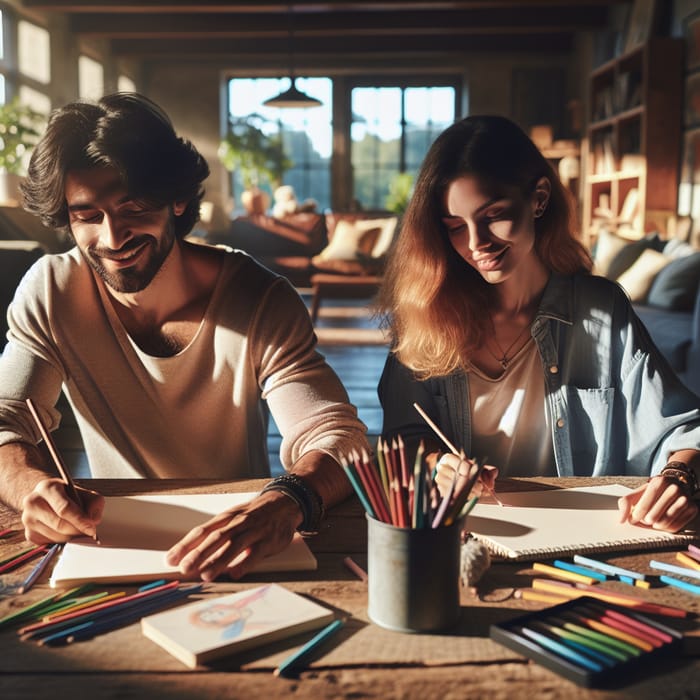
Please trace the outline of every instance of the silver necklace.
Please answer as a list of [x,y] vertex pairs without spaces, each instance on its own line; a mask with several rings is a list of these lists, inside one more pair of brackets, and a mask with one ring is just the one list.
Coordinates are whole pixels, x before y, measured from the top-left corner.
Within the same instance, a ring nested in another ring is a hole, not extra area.
[[516,345],[523,335],[526,330],[530,329],[530,324],[526,324],[512,343],[508,347],[504,352],[496,338],[495,324],[489,312],[489,316],[494,330],[493,341],[501,355],[500,357],[493,352],[489,346],[488,339],[484,344],[485,348],[494,359],[500,363],[505,372],[516,353],[510,357],[508,357],[509,353]]

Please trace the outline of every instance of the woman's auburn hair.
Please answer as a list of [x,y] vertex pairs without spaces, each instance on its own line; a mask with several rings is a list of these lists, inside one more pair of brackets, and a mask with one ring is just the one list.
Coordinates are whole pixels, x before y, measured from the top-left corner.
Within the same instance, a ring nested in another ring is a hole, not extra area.
[[422,378],[445,375],[467,368],[471,354],[480,346],[489,321],[490,285],[453,248],[443,221],[447,189],[459,177],[472,175],[487,183],[517,187],[524,197],[530,197],[540,179],[546,176],[551,186],[549,201],[543,215],[535,220],[535,251],[548,270],[560,274],[590,273],[592,262],[589,254],[577,238],[572,194],[563,186],[552,166],[520,127],[502,116],[472,116],[457,122],[445,130],[433,143],[422,165],[396,241],[390,252],[378,299],[378,311],[392,338],[392,351],[402,363]]

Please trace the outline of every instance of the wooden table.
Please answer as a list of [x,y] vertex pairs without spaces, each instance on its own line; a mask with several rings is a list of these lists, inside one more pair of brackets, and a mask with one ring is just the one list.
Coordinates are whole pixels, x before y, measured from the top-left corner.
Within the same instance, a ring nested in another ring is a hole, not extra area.
[[[66,647],[44,648],[29,642],[20,642],[14,630],[0,630],[0,697],[4,700],[41,697],[62,698],[249,698],[253,697],[338,698],[597,698],[690,698],[700,691],[699,644],[687,645],[685,653],[675,659],[655,660],[651,672],[603,692],[583,689],[488,639],[489,625],[544,606],[512,597],[515,587],[529,587],[533,574],[527,563],[495,563],[482,579],[479,597],[463,589],[461,622],[453,633],[428,635],[403,634],[386,631],[367,621],[367,587],[344,566],[343,558],[349,555],[366,567],[366,522],[359,506],[353,499],[331,510],[320,534],[308,540],[320,564],[317,571],[250,577],[242,582],[218,582],[210,587],[210,596],[235,591],[271,580],[337,608],[351,616],[345,627],[297,679],[276,678],[271,670],[310,635],[234,656],[212,668],[190,670],[141,634],[136,624]],[[219,482],[127,480],[93,480],[88,484],[106,495],[164,492],[258,491],[264,481]],[[697,634],[700,600],[691,594],[664,587],[638,592],[646,599],[692,610],[692,617],[681,622],[691,639]],[[516,479],[500,485],[500,491],[604,483],[602,479],[539,479]],[[26,595],[0,600],[0,615],[48,595],[47,575]],[[623,566],[644,568],[651,557],[673,561],[672,550],[607,558]],[[16,513],[0,508],[0,528],[20,525]],[[2,552],[27,545],[18,536],[10,543],[1,543]],[[614,479],[629,486],[638,484],[639,479]],[[621,592],[630,589],[620,582]]]

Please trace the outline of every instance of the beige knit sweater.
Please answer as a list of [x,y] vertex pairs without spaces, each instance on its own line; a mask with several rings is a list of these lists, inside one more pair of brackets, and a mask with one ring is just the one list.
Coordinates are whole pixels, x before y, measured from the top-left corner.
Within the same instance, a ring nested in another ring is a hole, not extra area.
[[279,457],[287,469],[304,453],[318,448],[336,457],[366,446],[364,429],[339,380],[315,348],[316,340],[307,310],[293,287],[241,252],[228,252],[199,331],[185,349],[171,358],[151,357],[140,350],[124,330],[104,291],[76,248],[65,254],[43,256],[25,276],[9,309],[9,341],[0,360],[0,443],[39,440],[23,401],[30,394],[54,430],[61,419],[54,406],[63,386],[74,410],[94,477],[231,478],[269,476],[264,398],[283,438]]

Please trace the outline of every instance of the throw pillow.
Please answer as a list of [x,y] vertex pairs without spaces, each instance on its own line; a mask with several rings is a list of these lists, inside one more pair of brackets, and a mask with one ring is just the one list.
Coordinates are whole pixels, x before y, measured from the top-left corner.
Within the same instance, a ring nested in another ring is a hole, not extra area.
[[368,220],[379,227],[380,231],[375,243],[371,251],[370,256],[374,258],[379,258],[385,255],[388,251],[393,241],[399,218],[394,216],[383,219]]
[[618,236],[606,229],[601,229],[598,234],[593,253],[594,267],[594,273],[603,276],[607,276],[609,267],[612,261],[622,248],[629,244],[629,241]]
[[366,226],[366,222],[342,220],[337,223],[330,242],[317,256],[320,260],[355,260],[359,251],[369,253],[376,242],[380,229],[375,226]]
[[660,252],[646,248],[631,266],[617,278],[617,282],[626,290],[632,302],[644,302],[656,276],[671,260]]
[[628,269],[640,256],[645,250],[650,249],[657,252],[661,252],[666,242],[660,239],[658,233],[652,233],[641,239],[629,243],[620,250],[614,257],[610,263],[608,269],[607,277],[611,279],[618,279],[620,275]]
[[670,263],[662,269],[654,280],[647,298],[647,304],[670,310],[689,311],[694,308],[700,282],[700,252],[696,252],[690,255],[676,259],[672,259]]

